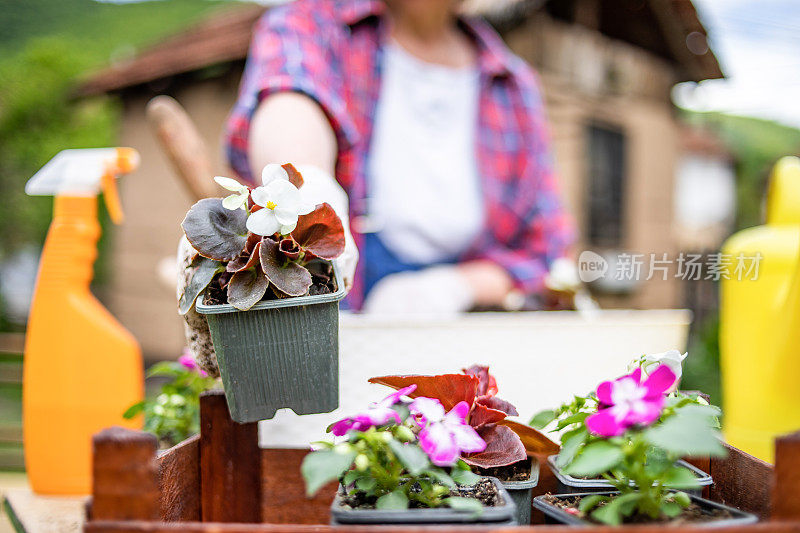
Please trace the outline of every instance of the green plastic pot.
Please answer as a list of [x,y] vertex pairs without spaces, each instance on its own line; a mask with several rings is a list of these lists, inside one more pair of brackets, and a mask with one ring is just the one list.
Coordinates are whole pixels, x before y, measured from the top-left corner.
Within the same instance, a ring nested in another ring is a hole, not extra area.
[[338,302],[345,296],[344,285],[338,269],[334,268],[337,291],[329,294],[297,297],[259,302],[247,311],[240,311],[228,304],[204,305],[199,297],[195,309],[207,319],[231,417],[234,421],[242,423],[273,418],[278,409],[290,408],[297,414],[325,413],[337,409],[339,400],[338,343]]

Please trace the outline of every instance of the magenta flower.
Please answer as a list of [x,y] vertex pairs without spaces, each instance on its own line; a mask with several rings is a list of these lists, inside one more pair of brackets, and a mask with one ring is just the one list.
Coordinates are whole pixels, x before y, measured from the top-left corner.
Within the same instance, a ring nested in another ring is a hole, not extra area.
[[179,358],[178,362],[187,369],[196,371],[202,376],[206,378],[207,374],[204,370],[200,369],[193,357],[189,354],[187,349]]
[[614,381],[607,381],[600,384],[597,390],[599,405],[598,412],[588,417],[585,422],[586,427],[594,434],[605,437],[617,436],[623,434],[625,430],[634,425],[648,425],[659,417],[665,401],[665,394],[676,381],[677,377],[667,365],[661,365],[642,383],[642,371],[638,367],[632,374],[621,377]]
[[352,417],[345,418],[336,422],[327,429],[337,436],[341,436],[350,431],[364,431],[372,427],[387,425],[390,421],[400,425],[402,422],[399,415],[394,409],[390,408],[399,401],[401,397],[407,395],[416,389],[416,385],[411,385],[393,393],[379,402],[372,403],[365,412]]
[[451,466],[455,464],[462,452],[470,453],[483,451],[486,447],[486,443],[466,421],[470,406],[463,400],[453,407],[450,412],[445,413],[444,408],[439,401],[431,398],[419,397],[410,406],[411,413],[415,415],[422,428],[418,436],[421,447],[429,457],[432,463],[438,466]]

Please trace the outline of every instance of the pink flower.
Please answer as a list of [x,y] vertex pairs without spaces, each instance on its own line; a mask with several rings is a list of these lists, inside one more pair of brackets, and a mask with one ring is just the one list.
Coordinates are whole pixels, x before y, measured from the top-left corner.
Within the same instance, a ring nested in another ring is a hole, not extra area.
[[379,402],[372,403],[366,411],[355,416],[342,419],[331,425],[328,430],[337,436],[341,436],[350,431],[364,431],[372,427],[387,425],[390,421],[400,425],[402,422],[399,415],[395,410],[390,408],[399,401],[401,397],[409,394],[416,389],[416,385],[411,385],[393,393]]
[[614,381],[607,381],[600,384],[597,390],[597,397],[600,403],[598,412],[588,417],[585,422],[586,426],[592,433],[605,437],[617,436],[623,434],[625,430],[634,425],[648,425],[659,417],[665,401],[665,394],[677,380],[676,376],[668,366],[662,364],[642,383],[642,370],[638,367],[632,374],[621,377]]
[[205,378],[208,374],[199,367],[194,359],[187,350],[179,357],[178,362],[187,369],[196,371]]
[[447,414],[439,401],[431,398],[419,397],[410,406],[410,411],[417,416],[419,422],[423,429],[419,433],[420,446],[429,457],[432,463],[438,466],[451,466],[455,464],[462,452],[470,453],[483,451],[486,447],[486,443],[466,421],[470,406],[465,400],[460,402]]

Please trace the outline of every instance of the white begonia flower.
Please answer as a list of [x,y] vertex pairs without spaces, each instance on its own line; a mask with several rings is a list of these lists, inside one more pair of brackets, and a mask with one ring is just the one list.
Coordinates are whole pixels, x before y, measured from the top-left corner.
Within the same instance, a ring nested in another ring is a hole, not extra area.
[[295,229],[299,216],[307,214],[314,210],[314,205],[303,201],[299,190],[289,182],[288,177],[284,171],[285,178],[278,177],[271,179],[268,183],[253,190],[251,195],[254,202],[263,208],[251,214],[246,221],[247,229],[253,233],[264,236],[268,236],[278,232],[282,235],[286,235]]
[[576,292],[581,288],[581,284],[575,262],[567,258],[559,258],[553,262],[549,271],[545,278],[544,283],[547,288],[554,291],[569,292]]
[[262,185],[266,186],[273,181],[278,180],[284,180],[288,181],[289,177],[287,171],[279,164],[273,163],[266,165],[262,171]]
[[222,202],[223,207],[230,210],[245,209],[250,192],[248,187],[231,178],[220,176],[215,176],[214,179],[219,185],[227,190],[234,192],[234,194],[225,197]]

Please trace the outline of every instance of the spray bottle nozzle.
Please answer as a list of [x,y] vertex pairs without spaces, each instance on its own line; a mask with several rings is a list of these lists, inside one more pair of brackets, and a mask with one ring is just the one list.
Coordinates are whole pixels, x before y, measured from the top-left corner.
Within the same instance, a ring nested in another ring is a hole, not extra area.
[[116,186],[116,177],[131,172],[137,168],[140,160],[138,152],[132,148],[112,148],[65,150],[59,153],[35,174],[26,184],[25,192],[30,195],[77,196],[95,196],[102,191],[109,214],[114,223],[122,222],[123,214]]

